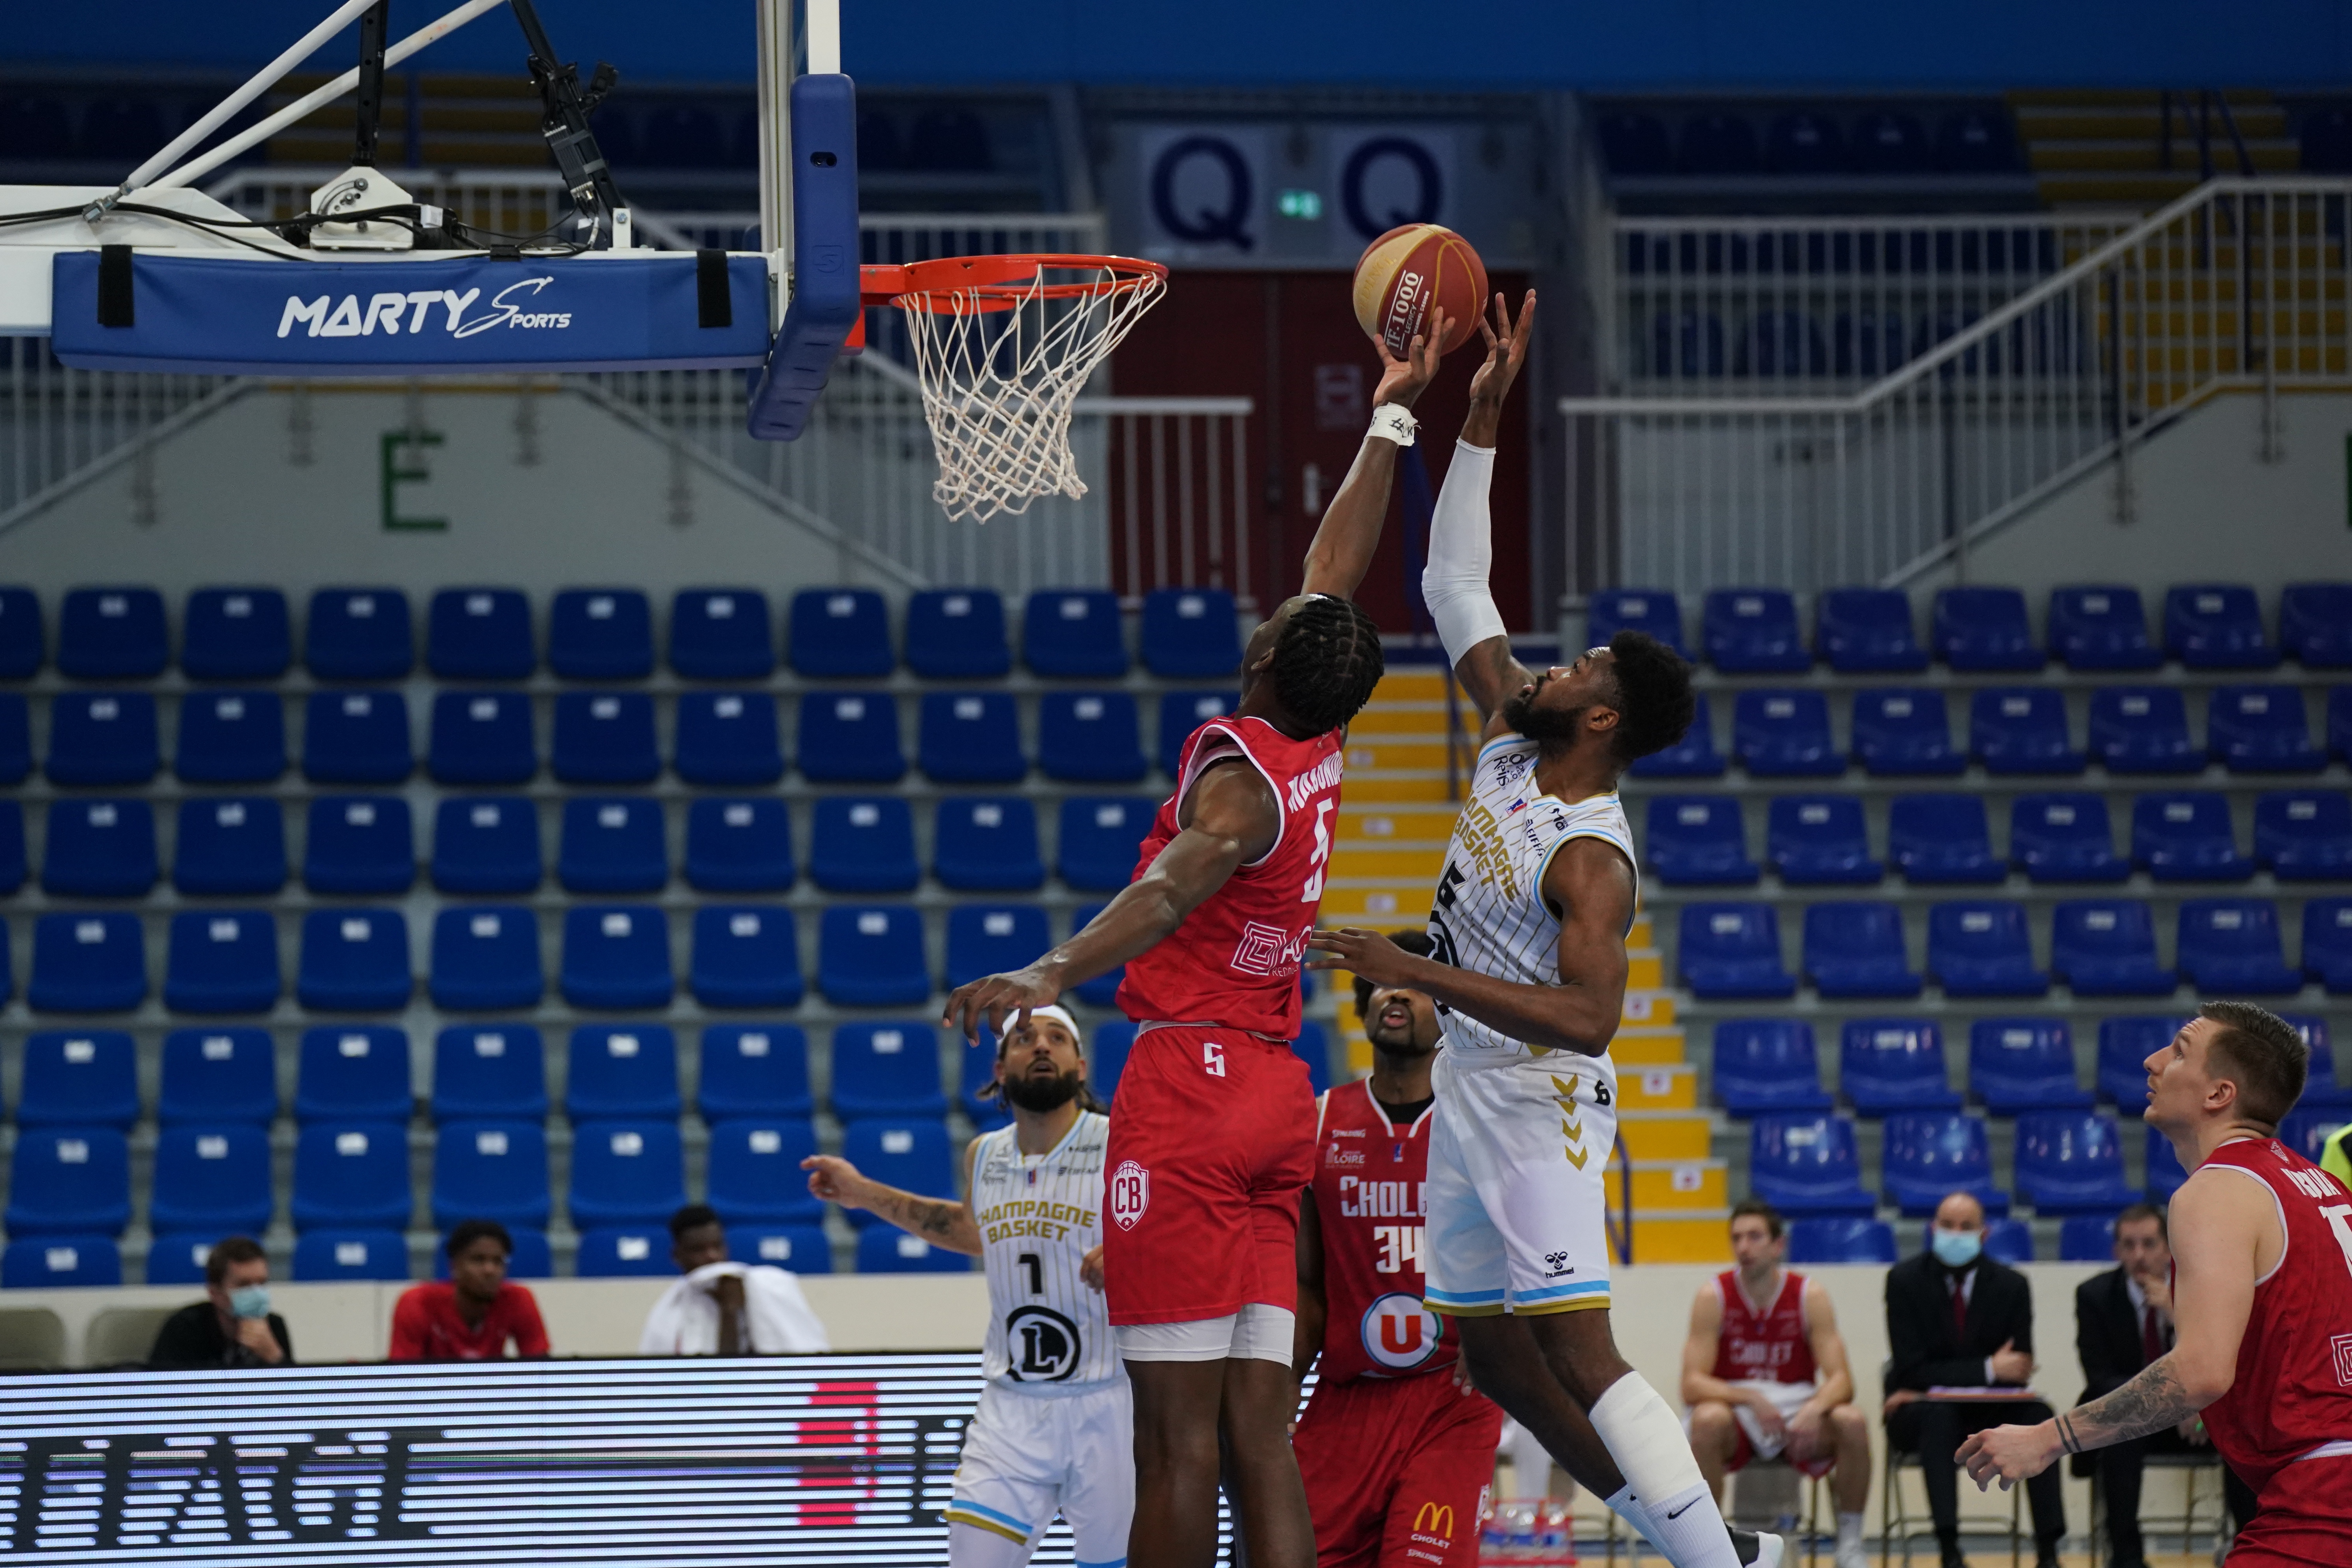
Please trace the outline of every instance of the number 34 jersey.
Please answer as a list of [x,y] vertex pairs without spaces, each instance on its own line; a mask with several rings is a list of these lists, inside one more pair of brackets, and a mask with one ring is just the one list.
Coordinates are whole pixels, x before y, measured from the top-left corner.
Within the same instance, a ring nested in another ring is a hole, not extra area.
[[991,1313],[984,1352],[985,1376],[1028,1392],[1055,1392],[1121,1380],[1126,1374],[1115,1349],[1103,1293],[1085,1284],[1080,1272],[1085,1255],[1101,1242],[1108,1117],[1085,1110],[1058,1145],[1043,1155],[1022,1154],[1011,1125],[976,1139],[969,1204],[982,1238]]
[[1316,1171],[1311,1188],[1321,1247],[1327,1318],[1318,1375],[1325,1385],[1366,1377],[1388,1379],[1409,1377],[1450,1367],[1459,1353],[1454,1328],[1423,1306],[1427,1164],[1433,1108],[1408,1125],[1396,1125],[1371,1095],[1367,1080],[1335,1087],[1319,1099]]

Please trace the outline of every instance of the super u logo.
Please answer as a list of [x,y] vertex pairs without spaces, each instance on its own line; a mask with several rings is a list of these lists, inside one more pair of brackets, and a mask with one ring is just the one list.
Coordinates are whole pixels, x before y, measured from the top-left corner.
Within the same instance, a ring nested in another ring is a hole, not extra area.
[[1129,1160],[1121,1163],[1113,1173],[1109,1184],[1109,1211],[1112,1218],[1123,1230],[1131,1230],[1143,1215],[1149,1205],[1150,1172],[1136,1162]]
[[1391,1293],[1378,1298],[1367,1307],[1360,1324],[1360,1339],[1366,1353],[1377,1365],[1394,1371],[1405,1371],[1420,1366],[1436,1352],[1442,1326],[1416,1295]]

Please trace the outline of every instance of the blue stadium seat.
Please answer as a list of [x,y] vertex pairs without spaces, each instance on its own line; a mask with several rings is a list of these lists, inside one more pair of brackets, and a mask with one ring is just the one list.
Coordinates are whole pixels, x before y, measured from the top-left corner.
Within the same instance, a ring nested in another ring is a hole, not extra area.
[[21,1128],[16,1139],[5,1224],[11,1237],[87,1235],[117,1237],[129,1223],[131,1211],[127,1143],[122,1131],[110,1127]]
[[819,987],[830,1003],[845,1006],[913,1005],[929,999],[932,981],[925,961],[921,918],[914,907],[902,905],[833,905],[824,910],[820,931]]
[[297,991],[303,1006],[324,1011],[392,1011],[404,1006],[414,987],[406,922],[399,910],[352,909],[315,910],[304,917]]
[[818,783],[893,783],[906,773],[896,702],[887,692],[866,694],[813,691],[803,695],[799,708],[796,752],[800,770],[806,778]]
[[2253,863],[2238,852],[2227,798],[2217,792],[2177,792],[2139,795],[2135,802],[2133,815],[2133,859],[2159,881],[2233,881],[2251,876]]
[[975,1040],[961,1042],[956,1053],[960,1059],[960,1069],[953,1074],[959,1086],[953,1099],[979,1131],[992,1131],[1010,1123],[1011,1116],[1001,1098],[982,1095],[994,1083],[996,1042],[994,1035],[983,1023]]
[[2278,1129],[2279,1142],[2316,1164],[2324,1155],[2326,1144],[2347,1121],[2347,1110],[2342,1103],[2318,1108],[2301,1106],[2283,1119]]
[[159,875],[154,818],[149,802],[140,799],[87,801],[63,797],[53,802],[47,816],[47,846],[40,876],[43,890],[54,897],[142,897],[151,890]]
[[2099,1099],[2114,1101],[2124,1111],[2137,1113],[2147,1103],[2146,1059],[2168,1044],[2181,1026],[2179,1017],[2162,1016],[2108,1017],[2100,1023],[2095,1091]]
[[652,696],[643,692],[562,692],[555,699],[551,763],[554,777],[567,784],[651,783],[662,770],[656,735]]
[[[415,881],[416,858],[410,806],[402,796],[321,796],[313,798],[307,814],[304,882],[312,893],[362,894],[406,893]],[[277,803],[268,802],[272,814]]]
[[[27,878],[28,869],[22,807],[15,799],[0,799],[0,895],[14,893],[21,889]],[[5,998],[5,989],[0,989],[0,998]]]
[[604,1009],[654,1009],[667,1006],[674,991],[667,917],[655,905],[576,905],[566,911],[560,979],[563,997],[576,1007]]
[[2284,651],[2308,668],[2338,668],[2352,667],[2352,584],[2330,583],[2289,584],[2283,589],[2280,609],[2280,640]]
[[290,1209],[294,1226],[304,1233],[318,1228],[406,1228],[415,1205],[410,1184],[410,1156],[405,1128],[397,1122],[340,1119],[308,1122],[300,1128],[296,1145]]
[[2078,1083],[2070,1030],[2063,1019],[2050,1017],[1996,1017],[1975,1020],[1970,1026],[1969,1085],[1971,1094],[1995,1116],[2011,1116],[2037,1109],[2090,1108],[2094,1097]]
[[1750,1186],[1753,1193],[1789,1215],[1872,1215],[1876,1203],[1860,1185],[1860,1164],[1854,1124],[1845,1117],[1831,1115],[1759,1116],[1750,1126]]
[[157,1118],[160,1125],[252,1123],[265,1126],[276,1117],[278,1108],[275,1045],[268,1032],[256,1026],[174,1029],[163,1040]]
[[1293,1051],[1306,1062],[1309,1069],[1310,1088],[1318,1097],[1332,1086],[1328,1037],[1322,1025],[1308,1018],[1299,1024],[1299,1033],[1292,1043]]
[[574,1271],[579,1278],[665,1277],[674,1275],[677,1268],[670,1256],[670,1239],[663,1225],[643,1217],[637,1224],[601,1226],[580,1233]]
[[2115,882],[2127,879],[2131,864],[2116,851],[2109,813],[2104,795],[2087,792],[2054,792],[2022,794],[2012,802],[2011,822],[2011,860],[2034,882]]
[[147,784],[158,771],[160,757],[154,698],[145,691],[92,692],[60,692],[51,700],[48,746],[43,767],[49,781],[68,786]]
[[41,915],[36,921],[32,969],[26,1000],[35,1012],[97,1013],[134,1009],[146,994],[145,936],[138,917],[128,912]]
[[677,674],[687,679],[705,680],[764,679],[775,670],[775,651],[770,605],[764,592],[747,588],[682,589],[675,595],[669,627],[669,663]]
[[144,1267],[144,1280],[149,1285],[175,1285],[202,1286],[205,1279],[205,1267],[213,1246],[219,1238],[215,1232],[188,1235],[158,1235],[152,1237]]
[[0,784],[21,784],[31,773],[32,762],[28,705],[22,692],[0,692]]
[[1201,679],[1228,677],[1238,673],[1243,650],[1234,595],[1221,589],[1159,588],[1146,595],[1141,617],[1140,647],[1143,662],[1152,674],[1163,679]]
[[1885,689],[1856,692],[1853,708],[1853,755],[1872,776],[1953,776],[1964,772],[1968,759],[1953,745],[1945,694],[1931,689]]
[[1589,603],[1587,639],[1591,646],[1606,646],[1618,631],[1629,629],[1644,632],[1687,657],[1678,601],[1672,591],[1633,588],[1596,591]]
[[1158,710],[1158,742],[1155,756],[1160,770],[1172,778],[1178,772],[1182,746],[1199,726],[1209,720],[1229,714],[1238,703],[1238,691],[1171,691],[1162,695]]
[[788,807],[781,798],[743,799],[696,799],[688,807],[685,872],[688,883],[701,891],[779,891],[789,888],[796,878]]
[[1824,999],[1911,998],[1920,994],[1921,976],[1909,968],[1900,909],[1891,901],[1822,901],[1807,907],[1804,924],[1803,969],[1809,980]]
[[1120,691],[1089,692],[1045,692],[1039,700],[1039,766],[1048,778],[1063,783],[1133,783],[1143,778],[1147,767],[1139,744],[1139,719],[1133,696]]
[[431,877],[436,888],[445,892],[482,894],[527,893],[536,889],[544,877],[536,807],[524,797],[453,796],[442,798],[436,812]]
[[1825,700],[1819,691],[1789,689],[1742,691],[1737,696],[1734,717],[1735,753],[1746,771],[1756,776],[1834,776],[1844,772],[1844,757],[1833,745]]
[[2304,906],[2302,960],[2306,974],[2324,984],[2331,994],[2352,994],[2352,899],[2309,900]]
[[558,869],[563,887],[573,892],[657,892],[668,880],[665,822],[660,804],[652,798],[575,796],[564,802]]
[[1885,1122],[1883,1181],[1885,1196],[1906,1218],[1930,1215],[1945,1196],[1958,1190],[1976,1195],[1990,1215],[2007,1215],[2009,1195],[1993,1187],[1988,1129],[1982,1118],[1954,1112],[1909,1111],[1890,1115]]
[[2049,689],[2001,688],[1978,689],[1970,703],[1970,753],[1993,774],[2074,774],[2083,771],[2084,754],[2071,745],[2063,692]]
[[1023,752],[1016,701],[1010,692],[930,692],[923,697],[919,711],[918,763],[928,777],[939,783],[1018,783],[1029,769]]
[[1108,590],[1045,590],[1030,593],[1024,610],[1023,658],[1034,674],[1048,679],[1113,679],[1124,677],[1129,668],[1117,596]]
[[1813,1030],[1809,1023],[1796,1018],[1761,1017],[1719,1020],[1713,1031],[1712,1074],[1715,1097],[1729,1115],[1740,1117],[1785,1112],[1828,1111],[1832,1101],[1822,1088]]
[[1059,806],[1057,869],[1062,879],[1076,889],[1114,892],[1130,881],[1141,845],[1156,812],[1156,805],[1144,796],[1066,796]]
[[430,1206],[434,1226],[443,1230],[467,1218],[492,1218],[505,1225],[545,1228],[551,1206],[544,1128],[536,1121],[485,1120],[443,1122],[434,1143]]
[[397,1229],[318,1229],[298,1237],[292,1255],[292,1278],[299,1282],[329,1281],[405,1281],[411,1277],[406,1238]]
[[2126,1182],[2117,1126],[2113,1117],[2089,1111],[2052,1109],[2029,1111],[2018,1121],[2016,1166],[2018,1193],[2042,1215],[2111,1215],[2140,1195]]
[[549,666],[557,676],[569,679],[635,679],[652,674],[654,659],[650,606],[644,591],[630,588],[567,589],[555,594],[550,611]]
[[1813,660],[1799,628],[1793,600],[1786,591],[1764,588],[1714,589],[1705,595],[1702,624],[1705,652],[1709,661],[1727,673],[1798,672],[1810,668]]
[[1936,156],[1938,168],[1949,173],[2007,174],[2016,168],[2017,157],[2009,114],[2005,110],[1985,110],[1966,108],[1946,115],[1937,127]]
[[[1982,1246],[1985,1256],[2001,1263],[2015,1267],[2035,1261],[2035,1246],[2032,1226],[2028,1221],[2011,1217],[1988,1219],[1985,1224]],[[1926,1245],[1923,1232],[1923,1250]]]
[[[842,1154],[866,1176],[911,1193],[944,1195],[956,1192],[956,1182],[945,1122],[931,1118],[887,1116],[849,1120],[844,1129]],[[848,1211],[845,1216],[859,1230],[870,1227],[888,1231],[869,1211]]]
[[1136,1025],[1125,1020],[1117,1020],[1097,1026],[1087,1044],[1090,1081],[1098,1099],[1108,1106],[1114,1100],[1118,1083],[1136,1037]]
[[1851,795],[1776,797],[1770,803],[1768,817],[1768,857],[1782,882],[1794,886],[1875,884],[1884,877],[1884,865],[1871,856],[1861,801]]
[[814,1225],[778,1226],[729,1224],[727,1231],[730,1259],[745,1264],[780,1267],[798,1275],[828,1274],[835,1270],[831,1246],[822,1227]]
[[1980,586],[1944,588],[1936,594],[1932,614],[1934,648],[1937,656],[1958,671],[2037,670],[2044,665],[2043,650],[2034,642],[2023,595],[2015,588]]
[[949,1106],[941,1085],[939,1037],[935,1028],[919,1021],[840,1025],[834,1032],[831,1051],[833,1071],[830,1103],[835,1114],[845,1121],[874,1117],[895,1118],[944,1116]]
[[27,1236],[10,1240],[0,1257],[0,1289],[114,1288],[124,1283],[120,1250],[112,1237],[91,1235]]
[[75,679],[147,679],[162,674],[169,660],[165,615],[161,595],[150,587],[114,586],[68,590],[61,601],[57,663],[60,673]]
[[44,615],[38,596],[26,587],[12,585],[0,587],[0,679],[20,681],[36,674],[47,658]]
[[1847,1021],[1841,1032],[1840,1092],[1863,1116],[1876,1117],[1911,1110],[1957,1110],[1962,1103],[1960,1095],[1951,1087],[1939,1026],[1929,1020],[1903,1018],[1864,1018]]
[[2329,689],[2326,710],[2327,749],[2331,755],[2340,759],[2352,760],[2352,686],[2336,686]]
[[1043,954],[1053,945],[1045,910],[1034,905],[962,904],[950,910],[947,931],[946,984],[950,990],[991,973],[1018,970]]
[[897,663],[891,644],[887,604],[879,593],[872,589],[819,588],[798,591],[791,601],[787,654],[793,668],[805,679],[834,679],[887,676]]
[[2158,962],[2153,917],[2147,904],[2136,900],[2063,900],[2053,910],[2052,972],[2079,996],[2168,996],[2179,986],[2177,974]]
[[731,1226],[740,1222],[768,1225],[816,1224],[822,1222],[824,1205],[810,1195],[801,1161],[818,1152],[814,1128],[806,1119],[758,1118],[723,1121],[709,1128],[708,1202]]
[[2327,1111],[2332,1127],[2352,1118],[2346,1114],[2346,1108],[2352,1105],[2352,1085],[2339,1085],[2336,1078],[2329,1024],[2326,1018],[2313,1015],[2289,1014],[2282,1016],[2305,1043],[2308,1054],[2306,1082],[2297,1108],[2311,1112]]
[[1776,913],[1771,904],[1698,902],[1685,905],[1681,914],[1678,962],[1683,980],[1702,1000],[1784,999],[1793,994],[1797,981],[1783,969]]
[[2048,974],[2035,967],[2023,907],[2010,901],[1976,900],[1938,903],[1930,910],[1927,971],[1949,996],[2042,996],[2048,991]]
[[682,1109],[676,1039],[670,1028],[657,1025],[592,1026],[578,1026],[571,1034],[567,1049],[566,1113],[574,1122],[677,1116]]
[[1040,887],[1045,879],[1034,807],[1027,796],[958,797],[940,801],[935,818],[933,871],[940,882],[952,889],[979,891],[1026,890]]
[[148,1216],[150,1226],[159,1233],[208,1231],[215,1235],[259,1235],[268,1227],[275,1206],[268,1132],[250,1123],[166,1128],[159,1133],[154,1152],[153,1184]]
[[2054,588],[2049,605],[2049,640],[2052,652],[2076,672],[2150,669],[2160,666],[2163,657],[2149,637],[2146,612],[2137,591],[2132,587],[2095,585]]
[[405,781],[415,768],[407,705],[400,691],[313,692],[306,700],[302,760],[304,776],[313,784],[386,784]]
[[[513,1243],[508,1264],[507,1278],[520,1279],[553,1279],[554,1275],[551,1247],[544,1228],[511,1221],[503,1221]],[[451,1272],[446,1251],[446,1235],[435,1246],[435,1279],[448,1279]]]
[[21,1092],[16,1118],[18,1126],[110,1127],[127,1131],[141,1114],[134,1046],[130,1034],[114,1030],[36,1032],[25,1040]]
[[2179,913],[2178,965],[2195,989],[2204,995],[2289,995],[2302,989],[2303,975],[2285,963],[2275,907],[2268,899],[2207,899],[2184,901]]
[[1760,873],[1747,853],[1741,811],[1736,796],[1659,795],[1649,799],[1643,847],[1643,859],[1649,869],[1669,886],[1754,885]]
[[[1124,964],[1076,987],[1076,992],[1082,1001],[1092,1006],[1108,1007],[1115,1005],[1118,987],[1124,978]],[[1094,919],[1106,905],[1103,900],[1078,905],[1073,911],[1068,932],[1074,936]]]
[[281,591],[266,587],[218,587],[194,590],[184,606],[181,667],[185,676],[196,680],[273,680],[285,674],[292,657],[288,604]]
[[531,780],[538,769],[530,699],[520,691],[473,692],[445,690],[436,695],[431,714],[428,767],[435,781],[446,784],[519,784]]
[[304,624],[304,664],[316,679],[338,680],[395,680],[406,678],[415,665],[413,616],[405,593],[394,587],[373,588],[322,588],[312,593]]
[[1643,778],[1711,778],[1722,776],[1726,764],[1715,743],[1709,700],[1703,693],[1696,698],[1693,721],[1681,742],[1636,761],[1629,771],[1635,776]]
[[204,784],[256,783],[276,780],[286,771],[287,756],[283,706],[277,693],[262,690],[191,692],[180,702],[173,772],[181,781]]
[[406,1122],[414,1109],[409,1043],[404,1031],[394,1026],[328,1026],[306,1028],[299,1041],[298,1079],[294,1110],[297,1120],[305,1123],[328,1121]]
[[2290,684],[2224,685],[2213,690],[2209,710],[2209,750],[2214,758],[2236,773],[2297,773],[2320,771],[2326,764],[2325,752],[2312,743],[2302,691]]
[[689,784],[709,786],[772,784],[781,778],[784,767],[775,699],[765,691],[688,691],[677,698],[675,767],[680,778]]
[[689,974],[689,987],[701,1005],[711,1008],[788,1008],[799,1005],[804,991],[793,912],[784,906],[703,905],[695,910]]
[[898,892],[913,890],[920,879],[909,803],[902,797],[825,795],[816,801],[811,845],[811,875],[818,887],[829,892]]
[[798,1025],[764,1023],[706,1026],[700,1037],[697,1108],[707,1122],[714,1123],[734,1118],[809,1117],[815,1104],[810,1090],[807,1039]]
[[1916,637],[1910,599],[1896,590],[1850,587],[1827,590],[1817,598],[1813,652],[1839,673],[1916,672],[1927,668],[1929,657]]
[[2160,1205],[2168,1204],[2187,1177],[2169,1142],[2150,1126],[2147,1131],[2145,1167],[2147,1183],[2146,1197]]
[[1000,678],[1010,672],[1011,661],[1003,600],[992,588],[926,590],[908,596],[905,623],[906,662],[915,674],[926,679],[981,679]]
[[492,1026],[450,1026],[440,1030],[436,1040],[430,1110],[436,1123],[478,1119],[539,1121],[546,1116],[550,1102],[545,1082],[544,1045],[539,1029],[526,1023]]
[[171,922],[163,995],[166,1007],[174,1012],[200,1015],[268,1013],[275,1005],[282,988],[276,923],[270,913],[262,910],[217,910],[178,912]]
[[2092,1213],[2068,1215],[2061,1224],[2058,1260],[2064,1262],[2107,1264],[2113,1262],[2114,1215]]
[[2228,584],[2197,584],[2175,586],[2167,593],[2164,616],[2165,651],[2190,668],[2273,668],[2279,663],[2279,650],[2265,633],[2259,604],[2252,588]]
[[2089,711],[2090,756],[2113,773],[2127,774],[2191,773],[2203,771],[2208,752],[2190,740],[2181,692],[2177,688],[2155,687],[2104,688],[2093,693]]
[[588,1121],[574,1128],[568,1208],[572,1224],[585,1231],[603,1226],[642,1226],[659,1235],[670,1215],[686,1202],[682,1147],[676,1121],[632,1119]]
[[1889,858],[1909,883],[1927,885],[1992,884],[2006,880],[2006,865],[1993,852],[1983,799],[1976,795],[1899,795],[1891,803],[1889,821]]
[[2352,800],[2340,791],[2267,792],[2256,799],[2254,824],[2255,860],[2284,881],[2342,879],[2352,876]]
[[435,915],[428,989],[436,1006],[457,1012],[501,1011],[536,1006],[545,993],[538,921],[528,908],[485,906],[445,906]]
[[1842,1264],[1890,1265],[1897,1261],[1896,1243],[1891,1226],[1872,1218],[1811,1216],[1794,1219],[1789,1223],[1787,1261],[1792,1264],[1819,1265]]
[[531,675],[537,664],[530,605],[523,593],[512,588],[449,588],[435,593],[428,606],[427,661],[433,675],[445,679],[519,680]]
[[893,1226],[877,1226],[859,1233],[856,1253],[857,1271],[862,1274],[895,1274],[969,1272],[974,1267],[971,1258],[932,1244]]

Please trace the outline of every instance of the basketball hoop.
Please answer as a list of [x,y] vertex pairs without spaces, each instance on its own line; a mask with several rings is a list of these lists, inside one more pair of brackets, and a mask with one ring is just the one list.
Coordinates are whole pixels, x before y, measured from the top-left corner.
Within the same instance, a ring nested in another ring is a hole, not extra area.
[[1020,514],[1037,497],[1057,494],[1076,499],[1087,493],[1070,448],[1069,430],[1076,399],[1092,374],[1164,289],[1168,268],[1159,263],[1120,257],[1060,254],[961,258],[862,268],[861,289],[867,304],[892,303],[903,310],[940,474],[932,492],[950,518],[984,521],[1000,512]]

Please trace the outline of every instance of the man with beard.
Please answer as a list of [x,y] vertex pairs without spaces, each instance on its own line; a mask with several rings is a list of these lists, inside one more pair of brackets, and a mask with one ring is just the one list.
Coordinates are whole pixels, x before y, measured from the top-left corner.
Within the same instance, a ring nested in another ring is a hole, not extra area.
[[1125,1562],[1134,1499],[1133,1401],[1103,1302],[1101,1217],[1108,1120],[1087,1089],[1080,1032],[1070,1014],[1059,1005],[1038,1005],[1001,1038],[994,1089],[1013,1110],[1013,1124],[974,1139],[965,1153],[966,1202],[919,1196],[871,1181],[841,1158],[818,1154],[803,1162],[812,1194],[850,1208],[866,1209],[942,1248],[983,1258],[992,1305],[983,1361],[987,1385],[965,1438],[947,1517],[951,1568],[1021,1568],[1058,1510],[1070,1523],[1080,1568],[1116,1568]]

